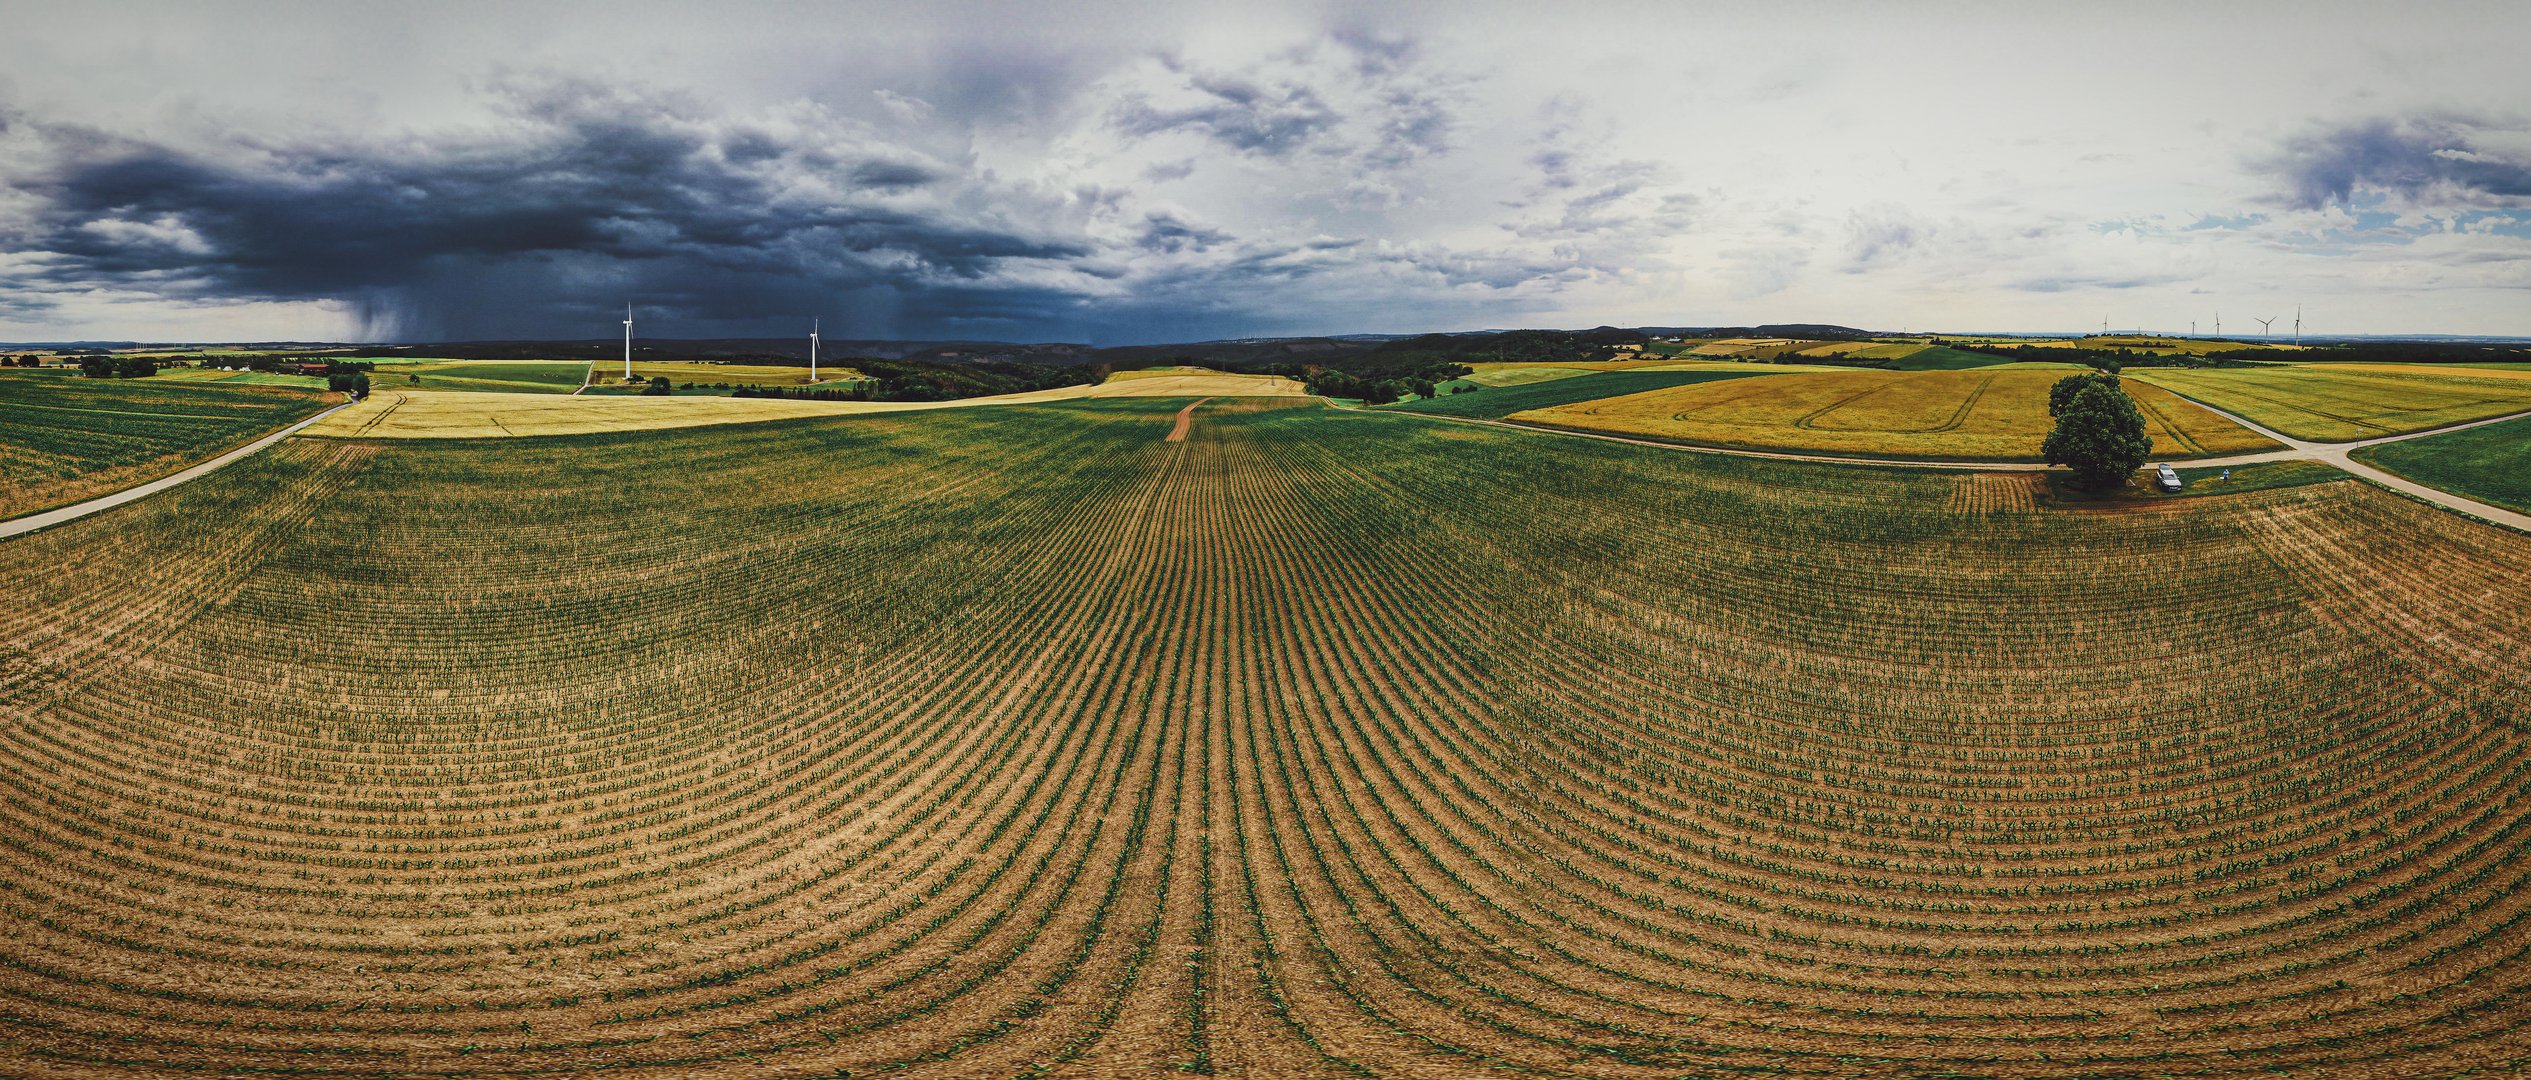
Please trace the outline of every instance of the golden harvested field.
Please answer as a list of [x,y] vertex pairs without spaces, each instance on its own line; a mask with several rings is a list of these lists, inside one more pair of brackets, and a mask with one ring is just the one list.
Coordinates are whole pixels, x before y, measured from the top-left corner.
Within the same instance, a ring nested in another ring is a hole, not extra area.
[[1764,360],[1804,351],[1825,343],[1798,339],[1776,338],[1744,338],[1740,339],[1725,339],[1698,346],[1688,351],[1689,356],[1707,358],[1738,358]]
[[1107,381],[1111,383],[1142,379],[1161,378],[1177,378],[1191,376],[1222,376],[1227,374],[1216,369],[1189,365],[1171,365],[1147,368],[1117,371],[1107,376]]
[[2469,364],[2328,363],[2307,365],[2325,369],[2338,369],[2399,375],[2490,377],[2531,381],[2531,363],[2513,362],[2483,362]]
[[1720,360],[1665,358],[1649,358],[1641,360],[1602,362],[1484,363],[1469,365],[1474,372],[1465,381],[1492,387],[1511,387],[1608,371],[1743,371],[1755,373],[1780,373],[1799,369],[1770,364]]
[[2292,437],[2322,441],[2356,441],[2531,410],[2531,373],[2493,369],[2404,364],[2315,363],[2227,369],[2140,369],[2129,376],[2187,395]]
[[1524,385],[1591,374],[1598,370],[1617,370],[1613,365],[1532,363],[1481,363],[1468,365],[1473,373],[1465,377],[1466,381],[1480,385],[1497,388]]
[[1759,348],[1791,346],[1797,344],[1793,339],[1777,338],[1732,338],[1715,340],[1697,346],[1690,350],[1690,355],[1724,357],[1743,355]]
[[1722,360],[1698,358],[1681,358],[1642,367],[1635,370],[1676,371],[1734,371],[1758,374],[1786,374],[1820,369],[1812,366],[1750,361]]
[[2184,499],[2129,512],[2044,510],[2010,480],[1687,454],[1264,399],[1204,403],[1170,442],[1182,400],[1118,399],[523,441],[298,439],[170,493],[0,546],[0,1071],[15,1075],[1128,1077],[2187,1077],[2509,1075],[2531,1051],[2531,541],[2353,482]]
[[489,361],[456,359],[396,360],[376,361],[371,380],[374,388],[414,391],[473,391],[507,393],[570,393],[580,387],[592,368],[588,362],[567,360]]
[[1211,373],[1207,374],[1171,374],[1124,380],[1111,380],[1099,385],[975,399],[970,401],[983,404],[1038,399],[1038,394],[1095,398],[1136,397],[1307,397],[1307,391],[1301,382],[1281,376]]
[[907,412],[1115,397],[1304,396],[1301,384],[1281,377],[1214,374],[1161,376],[1025,393],[932,402],[855,402],[697,396],[581,396],[451,392],[416,394],[386,388],[359,405],[337,412],[307,430],[308,435],[343,438],[490,438],[537,435],[578,435],[821,417]]
[[1898,360],[1922,351],[1932,346],[1914,342],[1896,343],[1865,341],[1847,341],[1815,345],[1798,350],[1798,355],[1812,357],[1843,357],[1861,360]]
[[1512,362],[1483,362],[1468,364],[1472,372],[1467,381],[1490,386],[1510,386],[1596,372],[1665,368],[1694,361],[1683,361],[1671,356],[1648,355],[1633,359],[1600,361]]
[[[1510,419],[1554,426],[1641,435],[1716,446],[1939,460],[2035,460],[2051,423],[2046,410],[2048,387],[2067,373],[2052,366],[2007,364],[1969,370],[1900,372],[1854,369],[1815,370],[1764,378],[1705,383],[1513,414]],[[2157,388],[2127,380],[2126,385],[2146,417],[2156,456],[2180,458],[2280,449],[2276,444]]]

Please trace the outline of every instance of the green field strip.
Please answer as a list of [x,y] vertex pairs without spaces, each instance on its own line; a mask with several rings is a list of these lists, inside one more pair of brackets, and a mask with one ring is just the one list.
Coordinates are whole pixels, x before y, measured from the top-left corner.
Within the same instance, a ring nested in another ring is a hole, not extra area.
[[2531,417],[2473,428],[2355,449],[2352,457],[2413,481],[2516,512],[2531,513]]

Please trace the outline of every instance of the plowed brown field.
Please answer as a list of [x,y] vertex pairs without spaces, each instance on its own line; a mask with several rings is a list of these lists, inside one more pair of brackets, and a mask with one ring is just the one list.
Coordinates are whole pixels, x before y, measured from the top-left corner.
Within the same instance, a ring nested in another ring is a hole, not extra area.
[[1067,403],[535,440],[297,440],[170,493],[0,547],[0,1074],[1128,1076],[1171,1070],[1246,1076],[2396,1076],[2521,1066],[2531,1031],[2531,541],[2348,481],[2108,512],[2042,509],[2015,480],[1690,455],[1257,399],[1216,399],[1172,442],[1182,400]]

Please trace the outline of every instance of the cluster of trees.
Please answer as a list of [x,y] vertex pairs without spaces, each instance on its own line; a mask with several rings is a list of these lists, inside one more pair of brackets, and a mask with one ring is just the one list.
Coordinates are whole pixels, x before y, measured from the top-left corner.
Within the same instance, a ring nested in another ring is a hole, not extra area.
[[[1401,378],[1367,379],[1335,368],[1321,368],[1309,374],[1306,383],[1308,393],[1331,397],[1358,399],[1370,404],[1388,404],[1410,395],[1431,398],[1436,394],[1436,382],[1420,373]],[[1465,366],[1449,365],[1457,374],[1445,374],[1443,378],[1457,378],[1470,372]]]
[[335,392],[349,393],[359,397],[367,397],[371,386],[371,379],[369,373],[363,369],[353,371],[335,371],[328,374],[328,389]]
[[8,366],[33,368],[41,366],[41,357],[31,354],[0,358]]
[[[2427,363],[2514,362],[2531,361],[2531,349],[2518,344],[2451,342],[2380,341],[2334,343],[2291,355],[2298,359],[2395,363]],[[2217,355],[2240,355],[2235,352]]]
[[840,362],[870,377],[845,393],[867,393],[867,400],[892,401],[933,401],[1045,390],[1066,386],[1096,383],[1102,376],[1092,368],[1003,360],[952,363],[939,361],[856,359]]
[[883,360],[872,358],[846,358],[835,363],[861,371],[867,378],[842,387],[738,386],[733,397],[784,398],[801,400],[936,401],[1027,392],[1096,382],[1102,376],[1097,369],[1040,364],[1022,361],[979,361],[960,363],[920,360]]
[[2068,467],[2079,486],[2100,491],[2120,486],[2150,455],[2151,443],[2142,414],[2114,374],[2096,373],[2065,377],[2050,387],[2049,412],[2056,422],[2042,444],[2042,455],[2049,464]]
[[155,358],[144,356],[115,356],[108,354],[85,354],[80,357],[79,364],[83,378],[128,378],[154,376],[158,372],[159,364]]
[[1438,385],[1471,374],[1471,364],[1509,362],[1581,362],[1607,360],[1620,354],[1619,346],[1644,344],[1652,340],[1641,332],[1611,327],[1582,331],[1522,330],[1460,335],[1434,334],[1385,342],[1372,348],[1310,360],[1223,364],[1226,369],[1244,373],[1285,375],[1303,380],[1312,393],[1384,404],[1411,395],[1432,397]]
[[374,361],[342,359],[320,356],[287,356],[258,354],[240,358],[236,357],[223,358],[213,361],[224,366],[231,366],[241,362],[248,370],[268,373],[281,371],[286,367],[308,364],[327,364],[330,374],[346,372],[374,372]]
[[819,388],[739,385],[730,396],[740,398],[772,398],[798,400],[841,401],[871,401],[871,382],[863,381],[842,388],[828,387]]

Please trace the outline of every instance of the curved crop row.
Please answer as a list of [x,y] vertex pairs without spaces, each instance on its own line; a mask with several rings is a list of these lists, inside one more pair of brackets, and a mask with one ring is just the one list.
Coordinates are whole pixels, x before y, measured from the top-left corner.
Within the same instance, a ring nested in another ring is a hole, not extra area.
[[545,440],[294,441],[180,490],[0,548],[0,1059],[13,1075],[195,1070],[473,1076],[609,1069],[931,1076],[1075,1074],[2059,1075],[2501,1070],[2531,1057],[2531,620],[2521,539],[2348,482],[2104,512],[2041,510],[2018,481],[1705,457],[1261,401],[1206,402],[1176,442],[1177,400],[982,410]]

